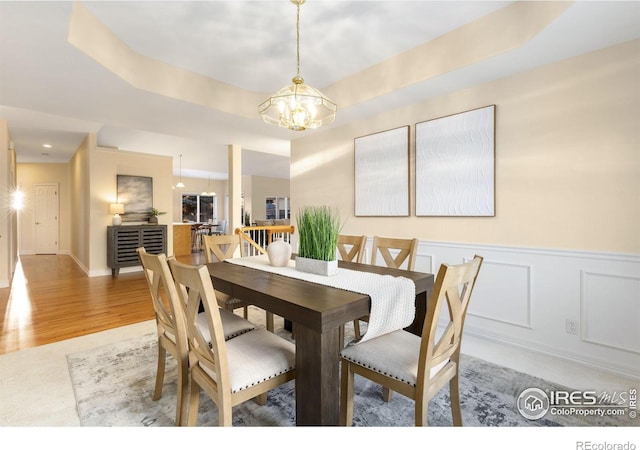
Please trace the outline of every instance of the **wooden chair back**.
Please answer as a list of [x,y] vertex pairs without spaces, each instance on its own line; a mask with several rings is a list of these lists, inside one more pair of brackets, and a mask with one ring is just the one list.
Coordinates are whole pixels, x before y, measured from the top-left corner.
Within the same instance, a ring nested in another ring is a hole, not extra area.
[[[224,334],[222,326],[222,322],[214,289],[207,266],[192,266],[173,260],[171,265],[179,297],[186,306],[186,311],[185,315],[190,359],[192,365],[196,363],[214,372],[215,376],[214,382],[218,386],[229,386],[230,380]],[[211,335],[210,342],[203,336],[198,318],[201,303],[204,310]]]
[[173,279],[165,254],[151,254],[147,253],[145,247],[137,248],[137,250],[149,288],[151,294],[159,335],[165,335],[168,333],[176,337],[177,341],[186,335],[184,325],[183,311],[180,305]]
[[180,301],[166,256],[162,254],[149,254],[143,246],[137,250],[150,291],[154,309],[158,335],[159,355],[156,383],[153,400],[161,398],[163,385],[165,365],[165,354],[163,349],[170,353],[178,363],[178,392],[176,416],[176,425],[182,425],[187,406],[187,398],[186,391],[188,380],[188,349],[186,325],[184,315],[184,308]]
[[[435,376],[430,377],[431,369],[447,361],[457,369],[459,363],[460,347],[465,319],[470,300],[483,259],[477,255],[472,260],[464,264],[454,265],[441,264],[432,293],[427,303],[427,312],[423,328],[418,367],[418,383],[428,383],[434,394],[442,385],[452,377],[447,375],[447,366],[443,367]],[[442,318],[444,314],[445,306],[449,316],[449,320],[443,332],[437,331],[442,325]],[[439,384],[438,376],[446,378]]]
[[244,257],[244,247],[241,243],[241,238],[237,235],[226,235],[208,235],[202,236],[205,256],[205,261],[209,263],[221,261],[238,256]]
[[[243,239],[240,234],[234,234],[232,235],[215,235],[203,236],[203,241],[205,257],[205,261],[209,263],[221,261],[238,256],[245,257],[245,247]],[[237,299],[221,292],[217,292],[217,299],[221,307],[233,311],[234,309],[243,308],[244,312],[244,318],[248,320],[248,303]],[[266,326],[269,331],[273,331],[274,327],[274,317],[272,312],[266,312]]]
[[348,262],[354,261],[360,263],[364,262],[366,243],[366,235],[359,236],[343,235],[338,235],[337,248],[341,259]]
[[418,244],[418,239],[389,238],[374,236],[372,249],[371,264],[376,266],[378,253],[382,257],[386,266],[392,268],[400,268],[407,261],[406,270],[414,270],[415,263]]

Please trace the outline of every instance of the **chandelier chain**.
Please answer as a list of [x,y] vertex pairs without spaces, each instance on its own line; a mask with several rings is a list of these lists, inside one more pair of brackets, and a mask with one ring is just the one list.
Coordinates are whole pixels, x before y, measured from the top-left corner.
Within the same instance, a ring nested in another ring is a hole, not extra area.
[[296,3],[297,8],[296,27],[296,40],[297,62],[297,75],[299,78],[300,74],[300,42],[299,44],[300,38],[299,26],[300,18],[300,2]]

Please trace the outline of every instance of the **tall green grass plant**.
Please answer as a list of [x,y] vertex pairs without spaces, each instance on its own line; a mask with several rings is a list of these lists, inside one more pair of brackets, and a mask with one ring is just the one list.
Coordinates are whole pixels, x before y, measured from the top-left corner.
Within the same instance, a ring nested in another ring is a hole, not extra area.
[[297,223],[299,240],[298,249],[298,254],[300,257],[325,261],[332,261],[336,259],[336,253],[338,236],[340,231],[340,222],[338,209],[326,206],[306,206],[298,210]]

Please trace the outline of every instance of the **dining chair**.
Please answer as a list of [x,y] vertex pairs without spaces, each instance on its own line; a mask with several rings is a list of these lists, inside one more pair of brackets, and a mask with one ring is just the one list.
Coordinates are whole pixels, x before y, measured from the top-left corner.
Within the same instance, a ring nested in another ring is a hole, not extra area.
[[[295,348],[294,344],[264,329],[257,328],[225,342],[220,313],[213,284],[207,266],[191,266],[172,260],[170,264],[176,283],[178,294],[186,306],[186,317],[190,367],[190,390],[188,406],[187,425],[194,426],[197,422],[199,397],[201,389],[214,401],[218,410],[218,425],[223,426],[232,426],[232,407],[255,397],[261,406],[267,402],[266,395],[268,391],[295,378]],[[203,305],[211,338],[209,343],[198,324],[198,306]]]
[[[386,334],[362,343],[346,347],[341,353],[341,424],[350,426],[353,420],[354,394],[354,374],[360,375],[414,400],[415,404],[415,426],[428,426],[428,401],[449,382],[453,425],[462,427],[462,417],[460,404],[459,379],[460,348],[464,324],[469,302],[483,259],[476,255],[473,260],[459,265],[441,264],[432,293],[427,303],[427,311],[421,337],[402,330]],[[445,309],[450,317],[443,332],[438,331],[439,320],[443,318]]]
[[225,220],[219,220],[215,229],[212,230],[212,234],[222,235],[226,234],[226,229],[227,221]]
[[192,248],[192,252],[199,252],[202,248],[202,240],[201,238],[202,234],[201,230],[202,228],[202,224],[192,224],[191,231]]
[[[378,259],[378,254],[381,256],[384,263],[387,267],[394,268],[401,268],[406,261],[405,270],[414,270],[415,263],[418,245],[419,242],[417,238],[410,239],[396,238],[389,238],[374,236],[373,240],[371,262],[372,265],[377,265]],[[361,338],[361,334],[359,321],[368,322],[370,316],[364,316],[354,321],[354,332],[356,340]]]
[[366,242],[367,238],[366,235],[359,236],[343,235],[338,235],[337,247],[341,260],[352,262],[353,261],[360,263],[364,262],[364,258],[366,251]]
[[[341,260],[351,262],[363,263],[366,251],[366,242],[367,238],[366,235],[359,236],[353,235],[345,235],[339,234],[337,242],[337,249]],[[360,334],[359,324],[356,319],[354,322],[354,333],[355,331],[358,339]],[[343,325],[340,329],[340,342],[344,342],[345,326]]]
[[[219,235],[203,236],[203,240],[205,257],[205,261],[209,263],[221,261],[238,256],[244,257],[244,247],[240,236],[236,234],[228,235]],[[248,310],[249,304],[241,300],[224,293],[216,291],[216,297],[221,307],[229,311],[233,311],[236,309],[243,308],[244,319],[248,319]],[[268,331],[274,332],[274,318],[273,313],[266,311],[266,327]]]
[[[186,325],[183,306],[181,305],[167,258],[164,254],[148,254],[143,246],[136,249],[151,293],[157,327],[158,343],[158,361],[155,386],[153,396],[154,401],[161,398],[163,389],[166,360],[166,354],[169,353],[176,361],[178,368],[176,421],[177,426],[184,424],[184,415],[186,411],[188,376],[188,350]],[[255,325],[241,317],[227,311],[221,311],[225,339],[229,339],[254,329]],[[206,328],[206,317],[202,313],[198,318],[201,327]]]

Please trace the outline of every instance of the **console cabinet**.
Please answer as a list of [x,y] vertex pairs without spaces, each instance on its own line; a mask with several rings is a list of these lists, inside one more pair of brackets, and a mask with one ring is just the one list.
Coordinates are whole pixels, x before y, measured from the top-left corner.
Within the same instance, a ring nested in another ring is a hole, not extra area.
[[120,267],[128,267],[141,265],[137,252],[137,247],[145,247],[146,251],[153,254],[166,253],[167,231],[167,225],[127,225],[123,226],[107,226],[107,264],[112,270],[112,277],[118,277]]

